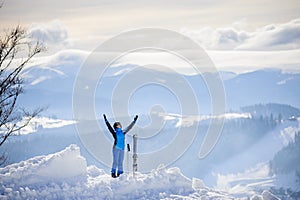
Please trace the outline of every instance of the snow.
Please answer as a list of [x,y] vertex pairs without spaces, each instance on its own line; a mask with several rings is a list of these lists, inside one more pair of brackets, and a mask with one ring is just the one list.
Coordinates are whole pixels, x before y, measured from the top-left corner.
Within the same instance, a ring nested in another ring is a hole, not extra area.
[[261,195],[255,195],[250,199],[253,200],[279,200],[281,199],[277,197],[268,191],[263,191]]
[[79,148],[75,145],[71,145],[64,150],[60,152],[46,156],[38,156],[27,160],[22,162],[13,164],[0,169],[0,173],[1,183],[4,185],[19,185],[19,186],[36,184],[45,183],[49,181],[55,181],[66,180],[70,178],[77,177],[82,177],[86,175],[86,169],[87,167],[85,158],[81,157]]
[[[25,135],[33,133],[36,133],[42,129],[51,129],[58,128],[74,124],[77,122],[73,120],[55,119],[48,117],[36,117],[32,119],[31,119],[27,126],[26,126],[17,132],[17,135]],[[24,117],[21,121],[17,122],[16,127],[21,127],[25,124],[27,123],[28,119],[27,117]],[[14,123],[8,123],[7,126],[9,127],[13,127],[14,125]],[[0,129],[0,135],[2,131],[5,131],[5,129]]]
[[[77,123],[73,120],[54,119],[53,118],[45,117],[35,117],[37,118],[33,118],[26,127],[22,128],[18,133],[21,135],[25,135],[27,134],[34,133],[38,132],[39,129],[47,129],[58,128]],[[16,125],[18,126],[22,126],[20,125],[24,124],[23,120]]]
[[196,122],[207,121],[211,119],[224,119],[229,120],[245,118],[250,118],[252,117],[250,113],[226,113],[219,115],[199,115],[195,116],[191,115],[189,116],[183,116],[179,114],[169,113],[168,114],[161,112],[157,112],[158,116],[163,117],[164,121],[177,121],[175,127],[190,127],[194,125],[195,123]]
[[[167,168],[162,165],[147,174],[137,173],[133,176],[130,172],[127,172],[116,179],[111,178],[109,174],[93,165],[87,166],[86,159],[81,156],[79,147],[73,144],[62,151],[52,154],[34,157],[25,161],[13,164],[0,169],[0,199],[235,199],[230,194],[206,187],[203,181],[197,178],[189,179],[182,174],[179,168]],[[274,195],[265,190],[262,194],[255,194],[258,199],[277,199]]]
[[288,145],[290,143],[288,142],[293,142],[295,139],[295,134],[300,131],[300,124],[299,122],[297,127],[293,127],[291,126],[287,127],[280,131],[280,137],[282,140],[284,144],[284,145]]
[[221,190],[225,190],[231,194],[239,195],[243,195],[248,194],[254,195],[257,188],[264,189],[270,188],[270,187],[274,186],[275,177],[270,177],[270,172],[268,163],[261,163],[256,166],[241,173],[231,174],[221,175],[223,174],[217,174],[217,184],[216,188],[220,189]]

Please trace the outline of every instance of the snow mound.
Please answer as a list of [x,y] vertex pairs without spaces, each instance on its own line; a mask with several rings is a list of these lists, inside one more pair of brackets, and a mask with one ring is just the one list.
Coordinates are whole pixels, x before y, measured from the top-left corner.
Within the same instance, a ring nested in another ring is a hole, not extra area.
[[[234,199],[234,197],[224,192],[219,191],[206,187],[203,181],[195,178],[191,180],[183,175],[179,168],[167,168],[162,165],[148,174],[136,173],[134,177],[131,173],[126,173],[115,179],[111,178],[105,171],[94,166],[87,166],[86,161],[80,154],[80,149],[75,145],[71,145],[63,151],[53,154],[35,157],[25,161],[0,168],[0,199]],[[253,197],[256,199],[272,199],[277,198],[266,190],[263,194]]]
[[38,156],[22,162],[10,165],[0,169],[0,182],[4,185],[19,185],[17,186],[47,183],[50,181],[59,181],[77,178],[84,178],[87,173],[87,167],[86,160],[80,154],[80,149],[75,145],[71,145],[63,151],[45,156]]

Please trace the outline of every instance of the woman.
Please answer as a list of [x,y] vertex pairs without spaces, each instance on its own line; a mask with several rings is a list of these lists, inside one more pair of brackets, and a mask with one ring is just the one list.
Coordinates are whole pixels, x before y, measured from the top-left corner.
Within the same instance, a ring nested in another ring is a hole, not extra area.
[[[111,174],[113,178],[119,177],[123,172],[124,148],[125,150],[125,135],[134,125],[138,118],[138,115],[135,116],[133,121],[132,121],[128,127],[123,130],[122,131],[122,126],[120,122],[115,122],[113,126],[114,127],[113,129],[107,119],[105,114],[103,114],[104,119],[109,131],[110,131],[114,139],[113,152],[113,161],[112,165]],[[116,173],[117,171],[117,175]]]

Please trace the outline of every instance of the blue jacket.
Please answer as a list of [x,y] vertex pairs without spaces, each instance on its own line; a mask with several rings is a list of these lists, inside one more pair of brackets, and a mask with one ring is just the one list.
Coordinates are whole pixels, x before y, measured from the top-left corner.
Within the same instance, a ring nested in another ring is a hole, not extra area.
[[134,125],[136,121],[135,120],[131,122],[129,126],[123,130],[121,128],[117,128],[114,130],[110,124],[106,119],[105,122],[114,139],[114,146],[120,149],[124,150],[125,148],[125,134],[130,130],[131,130]]

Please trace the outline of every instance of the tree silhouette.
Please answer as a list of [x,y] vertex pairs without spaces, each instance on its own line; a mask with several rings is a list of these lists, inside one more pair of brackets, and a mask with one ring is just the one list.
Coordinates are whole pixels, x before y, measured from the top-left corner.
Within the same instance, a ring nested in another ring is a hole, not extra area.
[[[35,117],[44,109],[38,108],[32,111],[27,111],[26,109],[18,107],[16,103],[19,96],[21,94],[25,91],[23,90],[24,80],[22,76],[22,71],[24,68],[35,55],[41,52],[46,49],[38,42],[31,42],[27,37],[25,29],[18,26],[0,37],[0,107],[0,146],[2,146],[7,139],[9,137],[16,134],[20,130],[28,125],[31,120]],[[4,160],[4,156],[1,156],[0,160],[0,164]]]

